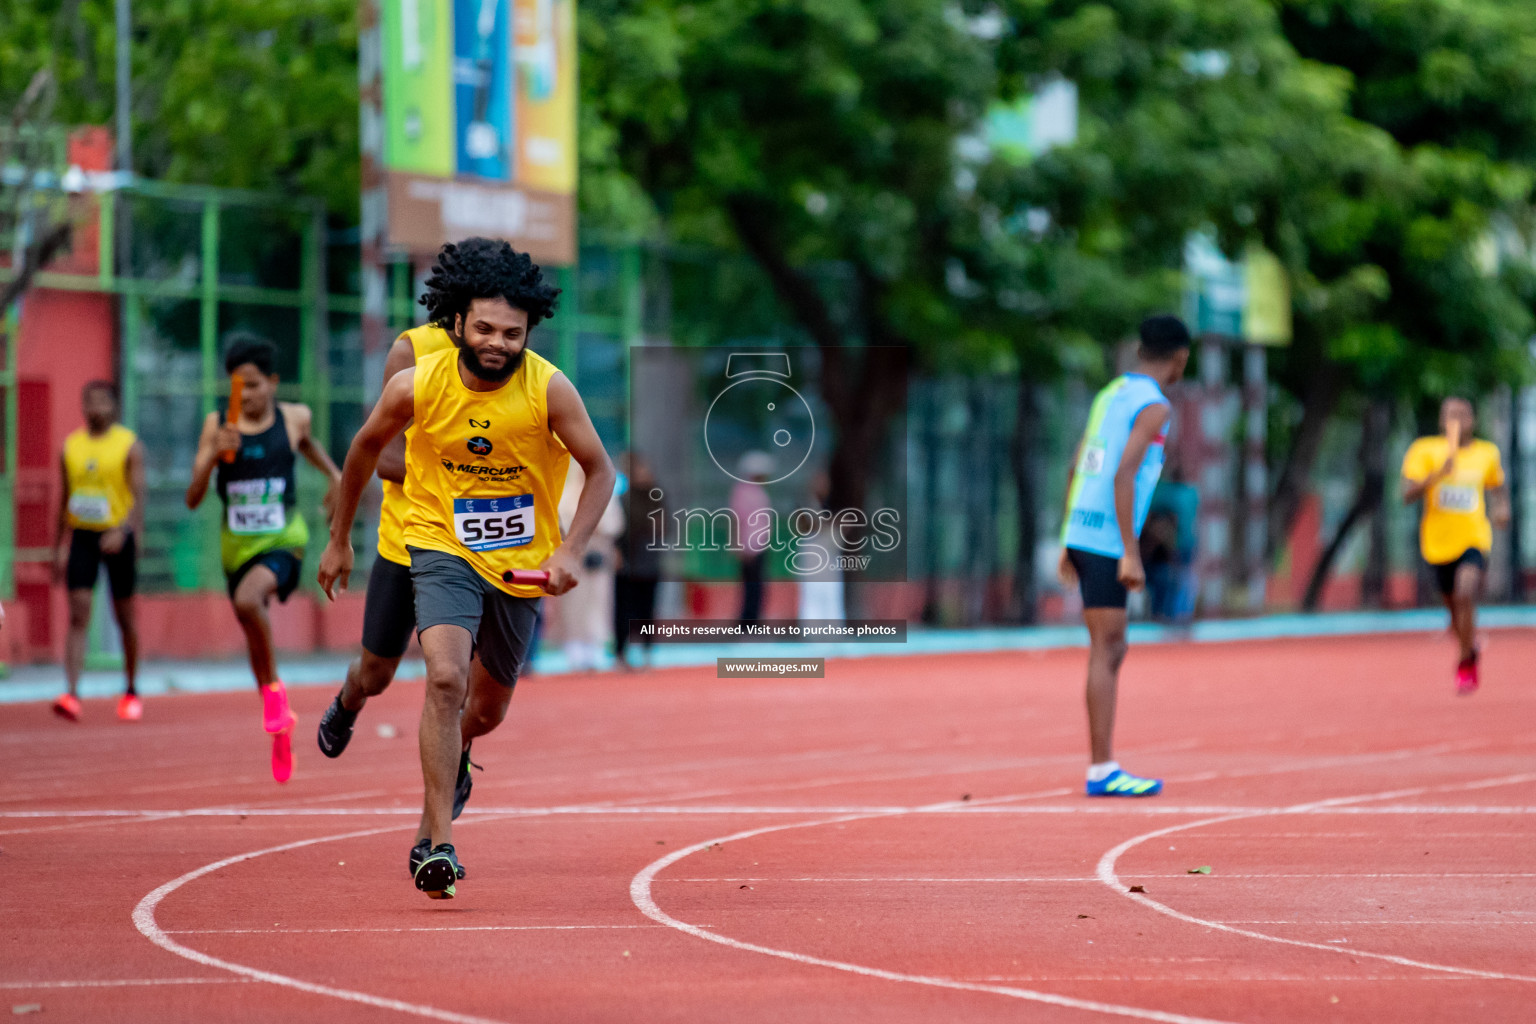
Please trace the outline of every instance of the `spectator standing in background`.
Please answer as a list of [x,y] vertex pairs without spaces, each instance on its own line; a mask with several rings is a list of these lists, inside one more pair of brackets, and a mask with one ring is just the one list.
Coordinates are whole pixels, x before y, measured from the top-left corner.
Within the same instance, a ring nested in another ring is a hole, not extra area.
[[[623,497],[625,526],[618,545],[619,565],[615,578],[614,629],[615,658],[619,669],[631,669],[627,654],[630,619],[649,620],[655,617],[656,594],[661,574],[661,554],[652,543],[653,533],[660,529],[666,513],[662,493],[651,466],[639,452],[632,452],[625,459],[629,487]],[[640,640],[644,650],[644,667],[650,667],[653,648],[651,638]]]
[[[624,529],[624,519],[616,487],[585,550],[576,573],[577,586],[559,598],[559,620],[568,667],[575,671],[591,671],[598,667],[613,624],[614,582],[618,551],[617,541]],[[559,509],[562,532],[568,532],[587,478],[579,463],[572,459]]]
[[773,469],[772,457],[760,451],[749,451],[741,457],[730,499],[730,506],[741,533],[741,548],[737,553],[742,583],[742,603],[738,621],[752,624],[761,620],[767,552],[769,546],[772,505],[764,484]]

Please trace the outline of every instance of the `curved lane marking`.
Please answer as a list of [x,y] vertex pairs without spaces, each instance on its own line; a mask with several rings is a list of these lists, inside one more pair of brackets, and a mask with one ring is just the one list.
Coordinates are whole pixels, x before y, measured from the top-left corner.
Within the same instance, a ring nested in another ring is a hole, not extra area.
[[1128,851],[1148,841],[1175,833],[1213,825],[1272,815],[1316,813],[1349,804],[1422,795],[1427,793],[1463,791],[1524,783],[1536,780],[1536,774],[1525,773],[1468,783],[1418,787],[1375,794],[1335,798],[1279,808],[1262,809],[1207,818],[1154,830],[1129,839],[1106,852],[1099,861],[1096,873],[1101,882],[1121,895],[1162,914],[1187,923],[1252,939],[1382,961],[1435,972],[1497,980],[1536,982],[1536,977],[1432,963],[1394,955],[1363,950],[1352,945],[1342,946],[1277,936],[1195,916],[1175,909],[1144,894],[1131,892],[1115,871],[1117,862]]
[[653,881],[662,870],[682,859],[718,843],[735,842],[775,832],[926,812],[949,807],[952,802],[876,814],[856,814],[762,827],[700,842],[673,852],[651,863],[632,879],[630,890],[632,902],[649,918],[690,935],[735,949],[883,980],[923,985],[947,989],[993,994],[1066,1008],[1171,1024],[1227,1024],[1210,1019],[1124,1005],[1080,999],[1020,987],[969,982],[942,977],[904,973],[818,957],[743,941],[709,931],[670,916],[658,906],[652,894]]
[[189,883],[218,870],[267,855],[324,843],[366,837],[399,830],[404,826],[395,825],[301,840],[232,856],[196,869],[162,885],[144,897],[133,911],[133,921],[139,932],[162,949],[191,961],[248,978],[310,993],[454,1024],[504,1024],[497,1021],[336,987],[314,983],[220,959],[190,948],[175,941],[157,924],[155,911],[165,897]]

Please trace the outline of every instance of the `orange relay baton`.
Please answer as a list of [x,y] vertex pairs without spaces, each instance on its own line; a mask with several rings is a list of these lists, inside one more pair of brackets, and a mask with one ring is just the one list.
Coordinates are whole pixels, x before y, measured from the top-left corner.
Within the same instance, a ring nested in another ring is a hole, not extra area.
[[[230,394],[226,422],[230,427],[237,427],[243,395],[243,377],[232,373],[230,380]],[[236,453],[231,451],[221,452],[221,460],[226,463],[232,463]]]

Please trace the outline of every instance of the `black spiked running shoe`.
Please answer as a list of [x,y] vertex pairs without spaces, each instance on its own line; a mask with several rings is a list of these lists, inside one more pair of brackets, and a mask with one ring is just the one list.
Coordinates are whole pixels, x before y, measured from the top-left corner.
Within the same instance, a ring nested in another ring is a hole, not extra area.
[[[408,871],[414,877],[417,870],[423,862],[431,854],[431,844],[429,839],[423,837],[410,850]],[[462,864],[458,864],[456,870],[457,880],[464,880],[466,876],[466,869]]]
[[481,766],[473,763],[470,758],[470,751],[467,747],[462,755],[455,784],[454,799],[451,820],[458,820],[470,796],[473,785],[471,770],[484,770]]
[[434,847],[414,872],[415,887],[433,899],[452,899],[455,895],[455,886],[459,867],[453,845],[446,843]]
[[317,731],[317,741],[320,749],[328,758],[337,758],[342,754],[352,737],[358,712],[347,711],[342,704],[339,692],[322,716]]

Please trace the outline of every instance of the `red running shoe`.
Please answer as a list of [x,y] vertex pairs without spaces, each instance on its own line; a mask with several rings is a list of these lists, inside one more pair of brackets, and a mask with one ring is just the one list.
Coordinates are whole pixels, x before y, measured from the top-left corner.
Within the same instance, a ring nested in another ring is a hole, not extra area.
[[293,758],[291,742],[291,730],[273,734],[272,739],[272,746],[271,767],[274,780],[280,783],[285,783],[291,778],[293,767]]
[[1478,652],[1474,651],[1472,655],[1458,663],[1455,677],[1456,683],[1456,692],[1459,697],[1474,694],[1478,689],[1480,684],[1478,666]]
[[78,722],[82,713],[82,705],[74,694],[65,693],[56,698],[52,705],[52,709],[55,714],[72,722]]
[[296,723],[296,717],[290,709],[284,685],[281,681],[275,681],[261,689],[264,713],[264,730],[270,734],[276,734],[290,731]]
[[142,702],[136,694],[124,694],[119,700],[117,708],[117,714],[120,719],[126,722],[136,722],[142,719],[143,711]]

